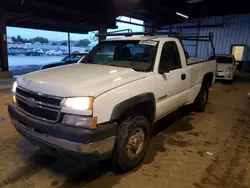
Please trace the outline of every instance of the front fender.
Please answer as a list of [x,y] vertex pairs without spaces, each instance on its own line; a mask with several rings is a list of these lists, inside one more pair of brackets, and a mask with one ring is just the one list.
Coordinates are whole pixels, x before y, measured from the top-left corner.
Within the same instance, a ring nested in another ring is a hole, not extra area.
[[155,113],[155,103],[156,105],[154,94],[152,93],[144,93],[130,98],[121,102],[115,106],[112,112],[112,114],[110,120],[110,121],[114,121],[118,119],[121,115],[134,106],[141,103],[146,102],[152,102],[153,106],[153,110]]
[[97,122],[98,124],[116,120],[120,115],[122,113],[128,108],[131,106],[147,100],[155,101],[154,93],[155,85],[155,81],[153,75],[152,77],[150,73],[149,74],[145,79],[140,79],[125,85],[113,89],[102,94],[95,99],[93,107],[93,116],[97,117]]

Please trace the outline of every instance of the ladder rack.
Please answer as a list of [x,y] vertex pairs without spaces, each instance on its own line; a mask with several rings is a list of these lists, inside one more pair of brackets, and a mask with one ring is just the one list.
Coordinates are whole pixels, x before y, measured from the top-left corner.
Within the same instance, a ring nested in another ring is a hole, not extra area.
[[131,32],[131,30],[127,31],[129,32],[125,32],[117,33],[124,30],[119,30],[121,31],[106,33],[101,33],[94,35],[98,37],[101,36],[106,36],[104,37],[111,36],[123,36],[127,37],[139,35],[148,36],[158,36],[165,35],[163,36],[169,35],[167,36],[177,38],[181,41],[182,40],[191,41],[195,41],[210,42],[212,47],[213,52],[215,55],[215,50],[213,42],[213,34],[211,31],[207,36],[189,35],[183,35],[182,32],[158,32],[160,31],[154,32]]

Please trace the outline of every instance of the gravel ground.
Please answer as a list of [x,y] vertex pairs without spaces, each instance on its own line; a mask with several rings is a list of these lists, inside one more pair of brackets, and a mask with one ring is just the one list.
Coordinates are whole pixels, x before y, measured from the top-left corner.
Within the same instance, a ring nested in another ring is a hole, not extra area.
[[11,188],[33,187],[40,188],[54,187],[61,188],[90,187],[88,188],[108,188],[112,187],[127,188],[134,188],[138,187],[151,188],[225,188],[245,188],[250,187],[250,102],[245,94],[250,90],[250,82],[238,81],[232,84],[220,82],[215,84],[210,94],[208,106],[205,113],[192,113],[187,107],[180,110],[156,124],[148,153],[142,165],[136,169],[126,174],[115,174],[111,169],[108,162],[101,162],[97,164],[90,165],[86,168],[75,162],[62,159],[53,162],[35,153],[35,148],[19,135],[10,122],[7,112],[7,104],[11,102],[10,91],[6,90],[0,90],[0,187]]

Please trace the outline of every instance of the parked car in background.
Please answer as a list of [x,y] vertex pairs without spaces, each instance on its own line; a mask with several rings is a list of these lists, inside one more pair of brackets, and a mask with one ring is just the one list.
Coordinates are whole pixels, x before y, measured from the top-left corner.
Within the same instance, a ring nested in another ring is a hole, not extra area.
[[41,69],[45,69],[59,66],[67,65],[76,63],[87,54],[85,53],[82,53],[78,54],[72,54],[65,57],[60,61],[56,62],[55,62],[48,64],[42,66]]
[[20,54],[17,50],[13,49],[8,49],[8,55],[10,55],[15,56]]
[[217,64],[217,68],[216,79],[230,80],[232,81],[238,74],[237,67],[238,63],[236,61],[234,56],[232,55],[223,54],[220,54],[216,55]]
[[43,50],[41,49],[32,49],[34,50],[30,50],[26,51],[25,55],[28,56],[40,56],[44,54]]
[[66,50],[62,51],[63,55],[68,55],[70,53]]
[[62,51],[60,50],[50,50],[45,53],[47,55],[63,55]]
[[45,54],[47,55],[51,55],[55,50],[48,50],[50,51],[46,51]]
[[80,52],[78,51],[72,51],[71,54],[80,54]]

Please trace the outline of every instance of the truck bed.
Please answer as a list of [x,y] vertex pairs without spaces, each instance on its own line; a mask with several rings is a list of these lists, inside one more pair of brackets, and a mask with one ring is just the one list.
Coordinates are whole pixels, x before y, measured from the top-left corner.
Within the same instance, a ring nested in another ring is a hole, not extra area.
[[206,60],[198,58],[193,58],[193,57],[188,59],[188,64],[190,75],[190,92],[188,98],[187,103],[189,103],[193,102],[193,94],[197,95],[200,89],[204,76],[204,75],[209,74],[213,76],[213,79],[212,84],[214,83],[216,75],[216,60]]
[[188,57],[187,64],[189,65],[197,63],[204,61],[207,61],[204,59],[194,57],[190,57],[189,59]]

